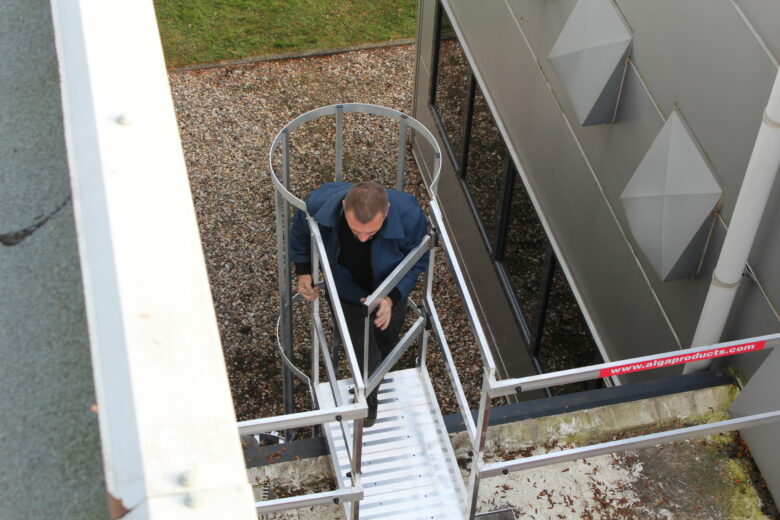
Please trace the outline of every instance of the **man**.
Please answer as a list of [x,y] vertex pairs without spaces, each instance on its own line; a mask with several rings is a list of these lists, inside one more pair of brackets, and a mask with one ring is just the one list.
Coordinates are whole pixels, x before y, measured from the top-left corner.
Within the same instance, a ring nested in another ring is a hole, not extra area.
[[[387,190],[375,182],[354,183],[327,183],[306,198],[307,210],[318,224],[359,365],[363,371],[365,305],[361,304],[423,238],[427,232],[427,221],[418,203],[412,195],[394,190]],[[363,374],[365,381],[396,344],[406,313],[406,300],[420,273],[427,267],[429,256],[427,252],[379,304],[372,317],[369,335],[369,374]],[[310,257],[310,235],[304,212],[298,211],[294,216],[290,241],[291,259],[295,263],[298,291],[308,302],[317,299],[321,289],[312,285]],[[377,414],[377,389],[366,398],[370,409],[363,426],[370,427],[375,423]]]

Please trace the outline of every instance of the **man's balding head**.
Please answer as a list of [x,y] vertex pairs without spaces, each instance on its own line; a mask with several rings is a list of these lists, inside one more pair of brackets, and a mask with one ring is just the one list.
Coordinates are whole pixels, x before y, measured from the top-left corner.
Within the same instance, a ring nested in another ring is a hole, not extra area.
[[351,187],[343,201],[343,205],[345,212],[350,212],[359,222],[364,224],[372,221],[379,214],[386,216],[389,206],[389,202],[387,193],[384,187],[374,182],[360,182]]

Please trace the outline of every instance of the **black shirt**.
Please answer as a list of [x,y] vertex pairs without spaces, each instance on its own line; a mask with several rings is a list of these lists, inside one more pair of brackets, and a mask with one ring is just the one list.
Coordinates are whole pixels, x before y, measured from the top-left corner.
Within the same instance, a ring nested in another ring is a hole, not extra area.
[[340,251],[338,259],[338,263],[347,269],[353,276],[360,287],[365,290],[367,296],[373,289],[371,254],[371,246],[373,237],[363,242],[356,238],[349,227],[346,220],[344,213],[342,213],[338,225],[338,235],[340,247]]
[[[340,251],[337,262],[348,270],[353,276],[360,287],[364,290],[367,297],[375,288],[372,277],[371,246],[373,238],[362,243],[355,237],[348,225],[343,211],[338,222],[338,236],[340,247]],[[311,263],[306,263],[295,264],[297,275],[311,274]],[[395,287],[389,294],[394,306],[400,301],[400,293]]]

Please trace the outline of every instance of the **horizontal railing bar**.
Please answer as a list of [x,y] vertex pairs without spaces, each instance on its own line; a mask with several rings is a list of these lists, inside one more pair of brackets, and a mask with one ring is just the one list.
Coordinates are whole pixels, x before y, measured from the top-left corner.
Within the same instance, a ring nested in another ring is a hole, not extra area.
[[343,343],[351,373],[356,389],[360,390],[364,388],[364,383],[354,350],[353,344],[341,305],[330,265],[318,225],[312,216],[307,216],[309,225],[314,237],[320,256],[321,266],[324,272],[327,289],[330,296],[330,303],[336,319],[335,324],[338,328]]
[[506,396],[511,394],[604,377],[617,376],[634,372],[654,369],[697,361],[747,353],[780,346],[780,333],[705,346],[674,351],[566,370],[531,376],[497,381],[491,384],[491,398]]
[[366,394],[369,395],[379,385],[386,374],[395,364],[408,348],[420,335],[423,330],[425,319],[420,317],[415,322],[399,341],[389,355],[384,359],[380,365],[370,377],[366,387]]
[[256,419],[238,422],[239,435],[249,435],[287,429],[296,428],[331,422],[359,419],[367,416],[367,405],[364,401],[353,404],[330,408]]
[[367,308],[369,315],[378,306],[380,301],[387,296],[398,283],[412,268],[429,249],[430,239],[430,235],[426,235],[416,247],[408,253],[400,263],[395,268],[369,296],[365,300],[364,304]]
[[255,505],[257,514],[266,514],[285,510],[329,504],[341,502],[350,502],[361,500],[364,496],[364,492],[362,486],[357,486],[313,494],[256,502]]
[[472,299],[458,260],[455,254],[455,249],[447,232],[440,209],[436,200],[432,199],[429,203],[430,213],[439,236],[443,244],[443,248],[455,279],[455,285],[458,290],[467,312],[466,313],[470,323],[485,366],[490,371],[495,371],[496,365],[483,328],[476,311],[476,307]]
[[757,426],[774,422],[780,420],[780,410],[758,414],[701,425],[689,427],[613,441],[561,451],[547,453],[515,460],[498,462],[480,465],[480,477],[487,478],[510,472],[525,470],[634,448],[641,448],[666,443]]
[[454,363],[435,305],[429,294],[425,300],[426,307],[431,320],[432,329],[437,339],[441,351],[445,361],[444,365],[452,384],[456,399],[458,403],[471,444],[472,448],[476,448],[476,426],[461,382]]

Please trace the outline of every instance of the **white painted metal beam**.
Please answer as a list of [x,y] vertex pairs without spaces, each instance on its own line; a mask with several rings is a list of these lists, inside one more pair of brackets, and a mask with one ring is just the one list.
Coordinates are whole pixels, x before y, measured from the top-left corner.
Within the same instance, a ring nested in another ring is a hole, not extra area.
[[124,518],[244,518],[255,519],[253,496],[246,476],[213,306],[153,6],[151,0],[51,0],[61,79],[64,122],[88,318],[107,490],[128,512]]

